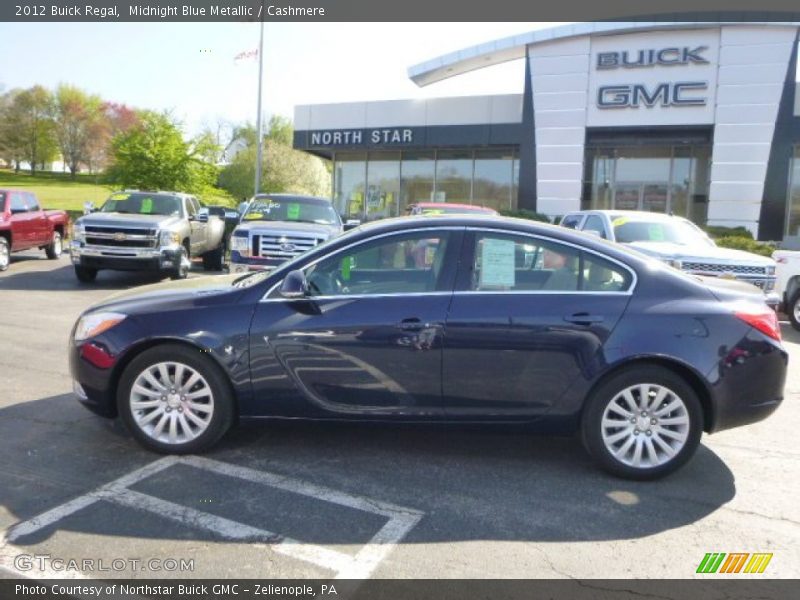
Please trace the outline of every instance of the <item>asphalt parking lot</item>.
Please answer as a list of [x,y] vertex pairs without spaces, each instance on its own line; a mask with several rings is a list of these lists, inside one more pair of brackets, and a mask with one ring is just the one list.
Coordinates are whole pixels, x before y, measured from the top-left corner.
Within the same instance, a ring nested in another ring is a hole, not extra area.
[[[14,256],[10,269],[0,275],[0,562],[7,574],[121,577],[204,577],[553,578],[691,578],[706,552],[774,553],[766,572],[770,577],[800,578],[800,451],[797,440],[800,412],[800,335],[784,323],[783,334],[792,367],[784,406],[766,422],[705,437],[689,465],[665,480],[643,484],[617,480],[595,469],[576,439],[536,437],[519,430],[433,427],[284,424],[234,430],[212,452],[201,457],[166,458],[143,451],[119,425],[91,415],[72,398],[65,351],[69,330],[82,309],[114,291],[154,281],[138,275],[103,272],[95,285],[78,285],[66,255],[57,261],[44,260],[39,252]],[[49,561],[19,561],[21,554],[82,561],[79,571],[60,571]],[[123,559],[125,567],[98,574],[84,559]],[[194,571],[168,568],[192,560]],[[161,571],[137,561],[160,560]]]

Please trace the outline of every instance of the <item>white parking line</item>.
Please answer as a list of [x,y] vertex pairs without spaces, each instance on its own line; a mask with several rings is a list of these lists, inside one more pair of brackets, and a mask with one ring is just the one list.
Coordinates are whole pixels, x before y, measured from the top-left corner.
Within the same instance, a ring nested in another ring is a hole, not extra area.
[[[145,510],[185,525],[209,531],[227,540],[250,541],[265,545],[273,551],[332,571],[339,579],[361,579],[370,577],[379,564],[422,518],[423,512],[351,494],[284,476],[196,456],[179,457],[169,456],[158,460],[83,495],[12,527],[5,532],[0,543],[0,566],[21,575],[44,578],[72,576],[77,578],[83,575],[60,572],[36,572],[20,571],[13,567],[13,558],[22,551],[12,543],[21,538],[51,525],[99,501],[103,500],[140,510]],[[280,534],[251,526],[132,490],[130,486],[177,463],[328,502],[349,508],[386,517],[389,521],[353,556],[314,544],[307,544]]]

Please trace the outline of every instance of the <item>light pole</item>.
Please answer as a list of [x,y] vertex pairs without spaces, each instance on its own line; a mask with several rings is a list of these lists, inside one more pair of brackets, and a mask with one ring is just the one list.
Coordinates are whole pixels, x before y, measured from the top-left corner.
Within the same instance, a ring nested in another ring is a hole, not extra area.
[[257,123],[256,121],[257,137],[257,153],[255,169],[254,195],[259,193],[261,182],[262,160],[263,149],[262,128],[262,84],[263,62],[263,43],[264,35],[263,0],[262,1],[262,9],[260,21],[260,37],[258,55],[259,62],[258,75]]

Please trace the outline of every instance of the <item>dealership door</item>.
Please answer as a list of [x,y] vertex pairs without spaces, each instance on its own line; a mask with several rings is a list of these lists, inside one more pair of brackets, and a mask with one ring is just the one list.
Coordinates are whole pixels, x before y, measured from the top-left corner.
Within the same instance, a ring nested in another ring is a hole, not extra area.
[[622,182],[615,185],[613,200],[613,208],[619,210],[640,210],[665,213],[669,211],[669,185],[667,181],[661,182]]

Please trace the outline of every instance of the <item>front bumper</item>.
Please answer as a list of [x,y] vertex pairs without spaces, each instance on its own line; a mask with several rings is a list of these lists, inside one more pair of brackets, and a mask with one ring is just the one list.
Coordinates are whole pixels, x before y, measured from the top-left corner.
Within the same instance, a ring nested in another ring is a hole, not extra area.
[[[116,403],[112,389],[112,381],[113,367],[98,366],[92,363],[92,353],[88,353],[83,350],[83,346],[90,344],[86,342],[78,343],[70,341],[68,350],[69,358],[69,368],[73,381],[73,394],[80,403],[94,413],[107,418],[117,417]],[[98,345],[95,351],[104,349],[103,345]]]
[[286,261],[286,259],[254,258],[242,256],[238,251],[232,251],[229,264],[231,273],[243,273],[255,271],[269,271],[275,269]]
[[71,259],[73,265],[87,268],[132,271],[164,271],[174,269],[179,258],[180,246],[173,246],[161,248],[126,248],[102,246],[90,246],[78,241],[73,241],[69,248]]

